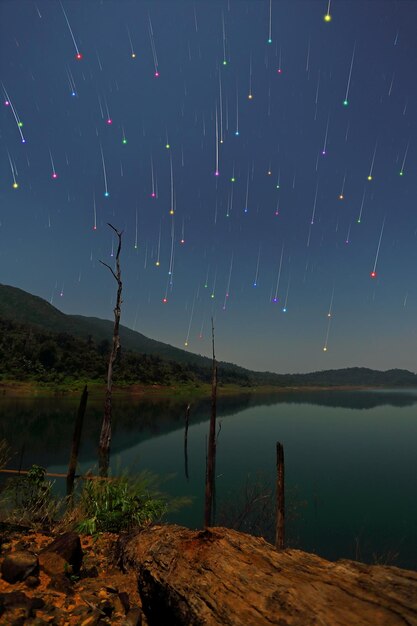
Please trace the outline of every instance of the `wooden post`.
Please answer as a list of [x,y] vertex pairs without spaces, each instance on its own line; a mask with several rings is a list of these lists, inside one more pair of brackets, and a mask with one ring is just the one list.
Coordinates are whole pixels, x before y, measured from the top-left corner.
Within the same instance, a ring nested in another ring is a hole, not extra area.
[[71,452],[67,476],[67,497],[71,497],[73,492],[76,467],[77,467],[79,449],[84,418],[88,395],[87,385],[85,386],[82,393],[76,418],[73,436]]
[[20,457],[19,466],[19,475],[21,472],[23,463],[23,459],[25,448],[25,441],[22,445]]
[[277,550],[283,550],[285,541],[285,496],[284,473],[284,449],[282,443],[276,442],[277,471],[276,492],[276,535],[275,542]]
[[184,444],[184,453],[185,471],[185,475],[187,480],[189,479],[188,466],[188,430],[189,422],[190,404],[188,404],[186,408],[185,417],[185,421]]
[[205,527],[211,526],[213,521],[212,516],[215,482],[215,467],[216,445],[216,410],[217,388],[217,366],[215,358],[214,341],[214,324],[212,319],[212,383],[211,406],[211,413],[209,434],[207,455],[206,474],[205,499],[205,518],[204,523]]

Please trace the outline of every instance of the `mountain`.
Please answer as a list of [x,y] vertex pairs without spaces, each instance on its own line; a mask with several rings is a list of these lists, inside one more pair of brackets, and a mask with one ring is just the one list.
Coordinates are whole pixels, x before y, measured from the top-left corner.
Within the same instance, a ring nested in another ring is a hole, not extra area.
[[[68,333],[72,335],[86,339],[90,336],[97,342],[111,339],[113,332],[113,321],[92,317],[87,317],[79,315],[68,315],[63,313],[43,299],[11,286],[0,285],[0,318],[14,321],[20,323],[32,325],[50,332]],[[136,352],[155,355],[180,362],[189,362],[191,358],[202,359],[201,364],[205,365],[210,362],[210,359],[189,353],[185,351],[152,339],[121,325],[120,330],[120,338],[124,349]]]
[[[111,341],[113,333],[113,321],[78,315],[68,315],[63,313],[43,299],[15,287],[0,284],[0,319],[11,320],[15,323],[27,325],[53,333],[65,333],[85,340],[92,339],[96,344]],[[206,379],[208,372],[211,368],[211,359],[176,348],[170,345],[149,338],[122,325],[119,330],[122,350],[152,356],[193,368],[198,378]],[[219,363],[223,372],[238,378],[237,382],[241,384],[250,384],[251,371],[233,364],[223,362]]]
[[[0,285],[0,320],[9,321],[22,327],[14,331],[19,334],[25,326],[59,336],[57,340],[53,335],[48,335],[48,341],[57,342],[61,346],[63,334],[89,342],[93,342],[96,346],[105,345],[111,340],[113,331],[113,321],[78,315],[66,315],[43,299],[11,286]],[[417,375],[407,370],[393,369],[386,372],[357,367],[300,374],[279,374],[268,372],[255,372],[230,363],[219,362],[220,380],[247,386],[258,385],[293,386],[417,386]],[[177,363],[182,375],[193,373],[196,380],[210,380],[211,359],[172,346],[152,339],[121,325],[120,330],[120,338],[123,352],[151,357],[153,367],[161,360],[171,363],[171,368]],[[142,368],[149,364],[142,362]]]

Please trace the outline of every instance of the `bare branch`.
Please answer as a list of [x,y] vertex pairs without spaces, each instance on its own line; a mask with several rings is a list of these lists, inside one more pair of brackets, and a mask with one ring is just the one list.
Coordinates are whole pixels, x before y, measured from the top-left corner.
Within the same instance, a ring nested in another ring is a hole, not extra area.
[[122,235],[124,231],[120,231],[114,227],[111,223],[107,223],[109,226],[110,227],[115,231],[119,238],[120,236],[121,238],[121,234]]
[[113,269],[106,263],[101,260],[98,261],[105,266],[110,270],[116,281],[118,281],[118,278]]
[[118,247],[116,255],[116,263],[118,263],[121,247],[121,239],[123,232],[124,231],[120,231],[113,226],[112,224],[108,223],[109,227],[113,229],[117,235],[118,239]]

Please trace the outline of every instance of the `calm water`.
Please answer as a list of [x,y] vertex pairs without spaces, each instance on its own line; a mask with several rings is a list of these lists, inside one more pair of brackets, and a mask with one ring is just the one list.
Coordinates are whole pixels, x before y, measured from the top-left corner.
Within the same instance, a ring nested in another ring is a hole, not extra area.
[[[288,534],[292,545],[331,558],[358,558],[370,562],[380,561],[417,569],[417,390],[395,391],[281,393],[273,396],[250,396],[219,399],[218,414],[220,429],[216,470],[217,508],[219,514],[242,501],[244,484],[260,476],[262,481],[273,485],[275,478],[275,441],[281,441],[285,448],[287,493],[289,506],[297,510],[297,518],[289,523]],[[112,449],[112,466],[115,471],[127,468],[132,472],[146,468],[164,477],[163,489],[170,494],[193,496],[192,505],[170,516],[169,520],[195,528],[201,525],[203,514],[205,449],[210,409],[209,401],[195,402],[191,409],[188,437],[188,481],[184,469],[184,403],[173,400],[147,401],[116,399],[114,405],[114,423]],[[66,471],[77,401],[70,399],[20,399],[2,398],[0,402],[0,437],[8,440],[17,453],[8,466],[17,467],[23,449],[23,468],[37,462],[52,471]],[[95,467],[97,445],[102,413],[102,403],[89,401],[80,456],[81,471]]]

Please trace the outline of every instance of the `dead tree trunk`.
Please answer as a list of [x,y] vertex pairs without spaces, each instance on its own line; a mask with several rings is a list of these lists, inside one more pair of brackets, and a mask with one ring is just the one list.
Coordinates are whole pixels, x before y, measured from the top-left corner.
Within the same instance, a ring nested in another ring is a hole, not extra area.
[[23,460],[24,453],[25,449],[25,441],[22,445],[20,457],[19,464],[19,475],[21,471],[22,470]]
[[99,476],[106,477],[108,473],[110,454],[111,431],[112,411],[112,384],[113,368],[120,345],[119,328],[120,322],[122,298],[121,300],[122,287],[120,263],[120,257],[122,237],[123,231],[119,231],[109,223],[107,224],[116,232],[118,239],[118,246],[116,256],[116,271],[103,261],[99,261],[108,268],[117,282],[118,287],[117,289],[116,304],[114,310],[114,324],[112,346],[108,366],[106,393],[103,419],[99,443]]
[[275,541],[277,550],[283,550],[285,542],[285,496],[284,473],[284,451],[282,443],[277,442],[276,446],[277,462],[276,504],[276,536]]
[[85,386],[81,397],[76,419],[74,430],[70,459],[67,476],[67,497],[70,499],[73,493],[75,474],[77,463],[83,423],[87,403],[88,393],[87,386]]
[[189,480],[188,465],[188,432],[189,422],[190,404],[188,404],[186,408],[185,415],[185,420],[184,443],[184,455],[185,473],[186,479]]
[[211,526],[213,522],[212,516],[215,482],[215,468],[216,446],[216,417],[217,395],[217,365],[215,357],[214,340],[214,324],[212,319],[212,383],[211,406],[210,428],[209,433],[207,460],[205,494],[205,516],[204,523],[205,527]]

